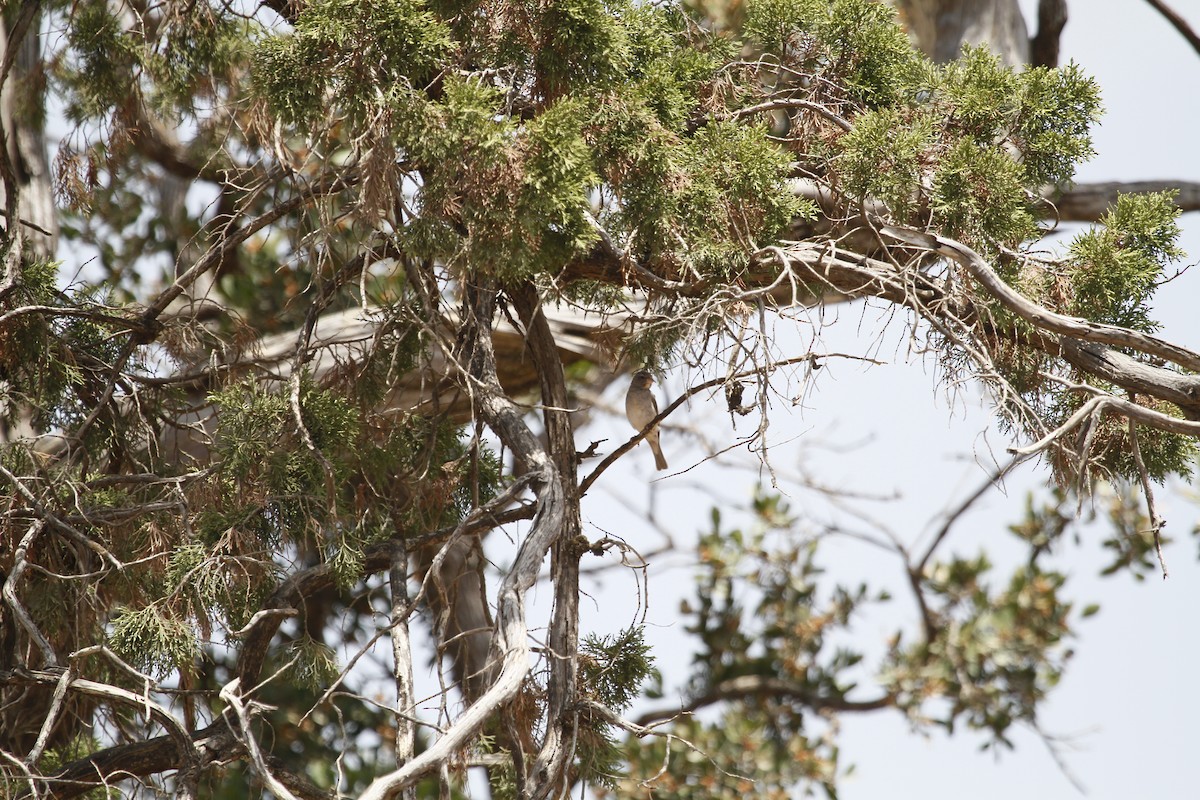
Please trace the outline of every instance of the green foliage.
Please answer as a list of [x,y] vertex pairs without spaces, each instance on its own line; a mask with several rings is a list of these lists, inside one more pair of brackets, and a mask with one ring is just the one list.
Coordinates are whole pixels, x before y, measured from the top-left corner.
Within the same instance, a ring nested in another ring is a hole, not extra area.
[[[265,535],[261,532],[255,541],[257,548],[245,548],[231,532],[236,528],[227,523],[216,536],[202,531],[199,541],[186,541],[176,546],[169,558],[161,586],[154,588],[163,593],[164,607],[172,608],[172,614],[180,620],[192,620],[207,637],[215,619],[236,630],[244,626],[277,585],[276,577],[264,558],[266,554],[260,543]],[[197,522],[211,525],[213,514]],[[243,523],[238,529],[252,527]]]
[[[780,497],[763,494],[755,498],[754,511],[759,527],[753,533],[720,530],[718,517],[714,516],[714,529],[700,539],[701,572],[698,580],[696,605],[688,604],[683,610],[695,620],[688,628],[700,641],[691,688],[699,696],[728,680],[756,675],[794,682],[792,697],[772,698],[769,729],[782,738],[802,724],[804,702],[841,701],[852,686],[839,676],[862,660],[857,652],[827,646],[837,630],[845,628],[858,608],[871,600],[864,584],[854,588],[834,587],[824,599],[818,596],[817,577],[822,573],[816,563],[817,541],[794,533],[797,521]],[[744,701],[749,708],[757,708],[757,700]]]
[[[1055,477],[1061,486],[1073,486],[1082,478],[1089,480],[1124,480],[1141,481],[1141,471],[1134,455],[1127,418],[1113,414],[1105,414],[1088,422],[1090,437],[1087,470],[1081,474],[1071,454],[1061,454],[1052,461]],[[1190,476],[1195,469],[1197,447],[1194,438],[1146,426],[1139,426],[1137,430],[1138,446],[1149,479],[1161,484],[1170,476]],[[1088,398],[1060,390],[1054,394],[1048,413],[1050,419],[1064,420],[1081,408]],[[1179,412],[1171,405],[1146,398],[1137,398],[1141,403],[1168,416],[1177,416]]]
[[[653,671],[654,660],[644,639],[644,630],[640,625],[623,630],[618,635],[599,637],[589,633],[580,644],[579,677],[582,692],[617,714],[622,714],[640,694],[643,684]],[[610,725],[586,708],[583,713],[579,744],[577,748],[580,780],[614,788],[623,769],[620,747]]]
[[798,50],[816,38],[816,32],[822,21],[828,19],[832,4],[824,0],[756,0],[748,4],[741,31],[746,39],[757,44],[763,52],[780,56],[791,51]]
[[290,665],[287,673],[290,680],[299,686],[314,692],[322,692],[330,686],[340,673],[334,651],[323,643],[306,636],[301,636],[290,643],[284,655],[285,659]]
[[1022,72],[1021,98],[1022,102],[1018,118],[1013,127],[1012,140],[1019,150],[1030,185],[1065,184],[1074,176],[1075,165],[1095,155],[1091,144],[1090,129],[1096,122],[1102,109],[1097,83],[1083,73],[1078,65],[1071,63],[1061,69],[1033,68]]
[[[860,653],[833,644],[861,605],[887,596],[870,597],[864,586],[819,591],[816,580],[822,571],[816,564],[817,541],[796,531],[798,521],[779,496],[762,494],[754,499],[754,530],[722,530],[720,512],[713,510],[713,530],[699,542],[700,569],[695,600],[684,604],[683,613],[691,619],[688,629],[698,641],[689,693],[696,698],[726,698],[720,723],[713,725],[689,718],[659,730],[682,737],[686,741],[653,739],[627,743],[625,753],[631,769],[617,784],[625,793],[640,781],[653,779],[654,796],[686,798],[747,796],[766,798],[791,797],[797,784],[820,786],[832,794],[837,770],[837,749],[823,732],[813,733],[812,711],[847,704],[855,682],[848,677],[862,660]],[[668,770],[661,769],[669,747]]]
[[629,68],[630,57],[626,27],[622,23],[622,17],[630,12],[631,3],[624,0],[551,0],[539,6],[537,25],[545,33],[535,56],[533,68],[547,95],[552,98],[578,87],[593,90],[615,81]]
[[247,23],[222,15],[206,3],[196,3],[190,8],[191,13],[177,15],[167,22],[168,27],[161,39],[161,49],[150,52],[144,59],[144,66],[156,94],[149,99],[154,109],[168,119],[178,118],[180,110],[193,114],[197,113],[199,104],[211,98],[218,90],[217,76],[226,76],[248,59],[252,29]]
[[397,0],[366,4],[352,0],[322,0],[304,5],[290,34],[267,37],[257,44],[251,71],[256,92],[285,123],[308,127],[334,108],[361,122],[365,122],[379,96],[395,86],[418,90],[427,86],[436,74],[451,44],[447,28],[418,0]]
[[[1164,267],[1185,257],[1177,243],[1179,210],[1170,193],[1122,196],[1094,227],[1077,234],[1064,261],[1052,264],[1030,260],[1018,266],[1008,261],[1006,277],[1022,292],[1059,313],[1151,333],[1159,329],[1152,307],[1155,292],[1164,279]],[[1085,423],[1089,434],[1088,471],[1081,476],[1073,458],[1063,453],[1051,460],[1057,481],[1064,486],[1073,486],[1081,479],[1141,479],[1126,418],[1109,413]],[[1078,391],[1047,382],[1043,374],[1058,369],[1049,355],[1021,347],[1005,346],[997,349],[998,360],[1010,381],[1030,406],[1038,409],[1047,428],[1063,423],[1090,399]],[[1142,425],[1137,439],[1148,477],[1161,483],[1170,475],[1188,476],[1193,472],[1197,451],[1193,438]],[[1180,416],[1176,406],[1137,394],[1132,400],[1169,416]],[[1125,390],[1090,375],[1081,375],[1072,370],[1067,373],[1075,382],[1085,382],[1121,395]],[[997,309],[996,318],[1017,331],[1033,332],[1032,327]]]
[[907,35],[897,23],[896,11],[889,5],[868,0],[835,0],[831,5],[830,18],[826,28],[820,32],[828,47],[828,58],[838,71],[838,75],[851,97],[869,107],[880,107],[908,97],[923,74],[923,60],[912,47]]
[[836,797],[837,748],[829,738],[797,735],[780,741],[769,734],[759,718],[730,711],[713,723],[690,717],[657,729],[659,735],[627,742],[624,753],[629,763],[629,773],[618,780],[613,790],[594,788],[598,798],[652,797],[658,800],[787,800],[799,796],[797,786],[803,786],[804,797],[813,794],[812,786],[819,786],[827,797]]
[[193,628],[185,622],[167,613],[155,603],[139,609],[128,608],[121,610],[112,623],[109,635],[109,642],[114,651],[132,665],[161,677],[190,665],[200,652]]
[[936,85],[938,99],[948,106],[954,126],[978,145],[988,147],[1004,137],[1020,114],[1020,97],[1021,73],[1005,67],[991,50],[983,46],[974,47],[966,46],[961,57],[942,66]]
[[[1101,570],[1101,575],[1110,576],[1125,574],[1140,582],[1152,575],[1161,575],[1162,566],[1158,559],[1153,528],[1147,515],[1146,501],[1132,481],[1100,482],[1082,503],[1076,493],[1056,488],[1043,503],[1035,506],[1032,493],[1027,497],[1025,520],[1009,528],[1030,546],[1033,559],[1053,551],[1071,528],[1100,519],[1110,527],[1100,544],[1112,560]],[[1099,604],[1092,603],[1084,607],[1081,616],[1087,617],[1099,612]],[[1171,537],[1160,533],[1160,543],[1164,548],[1172,542]],[[1073,538],[1077,545],[1083,540],[1077,531]]]
[[1033,493],[1027,495],[1025,505],[1025,516],[1022,521],[1009,526],[1009,531],[1018,537],[1030,547],[1033,558],[1052,551],[1070,527],[1077,519],[1072,500],[1062,488],[1054,488],[1048,500],[1040,505],[1035,505]]
[[[364,427],[362,412],[335,391],[317,389],[305,383],[301,393],[301,416],[316,453],[302,439],[287,396],[252,384],[236,384],[211,396],[220,409],[217,450],[221,462],[213,487],[220,495],[219,505],[207,509],[196,527],[203,541],[214,542],[232,528],[252,534],[268,545],[280,541],[303,542],[317,536],[343,588],[358,579],[365,547],[389,535],[422,534],[459,521],[476,503],[492,498],[501,483],[501,462],[491,450],[477,446],[467,457],[459,429],[433,419],[414,416],[380,421],[369,414]],[[374,509],[362,508],[364,497],[374,497]],[[352,523],[344,515],[355,512]]]
[[950,236],[969,241],[986,241],[989,237],[1003,242],[1016,243],[1036,236],[1037,227],[1023,193],[1023,168],[1007,154],[995,148],[983,147],[965,138],[953,145],[935,171],[932,201],[933,218]]
[[[20,412],[32,412],[34,426],[41,428],[69,428],[96,412],[109,365],[117,363],[122,353],[124,328],[119,319],[109,319],[109,297],[103,287],[80,286],[61,293],[55,287],[57,262],[34,262],[25,266],[13,288],[13,302],[48,307],[44,310],[31,310],[7,321],[0,329],[0,419],[15,421]],[[82,442],[95,452],[111,443],[116,422],[110,414],[102,414]],[[136,354],[125,365],[132,372],[140,372],[141,360]],[[55,314],[57,308],[75,313]]]
[[652,671],[654,659],[650,656],[651,647],[645,643],[644,628],[636,626],[624,630],[617,635],[599,637],[593,634],[586,635],[581,643],[580,649],[583,656],[580,665],[580,680],[596,698],[598,702],[619,713],[627,709],[640,692],[640,687]]
[[68,117],[75,122],[106,116],[113,108],[123,105],[128,99],[135,71],[140,68],[143,53],[136,36],[123,30],[120,22],[104,0],[85,0],[74,12],[68,35],[75,59],[61,77],[72,97],[67,109]]
[[596,236],[587,221],[588,193],[595,183],[589,151],[581,137],[582,108],[570,100],[556,104],[520,131],[501,113],[503,95],[475,80],[447,79],[443,102],[428,104],[399,129],[399,138],[412,156],[428,166],[422,177],[422,197],[425,213],[404,231],[405,243],[418,255],[441,259],[460,268],[477,268],[511,280],[556,267],[591,244]]
[[1035,721],[1039,703],[1060,678],[1071,651],[1063,646],[1071,631],[1068,620],[1072,605],[1059,596],[1066,577],[1053,571],[1044,571],[1034,561],[1016,569],[1005,587],[993,590],[984,578],[993,567],[985,555],[972,559],[957,558],[930,566],[922,580],[931,597],[928,603],[933,638],[904,648],[897,640],[881,676],[899,706],[915,717],[928,714],[928,700],[933,697],[946,698],[949,706],[936,720],[951,733],[961,720],[970,728],[990,733],[991,743],[1013,746],[1007,732],[1014,723]]
[[1031,189],[1066,183],[1074,174],[1075,165],[1094,155],[1089,130],[1097,121],[1101,108],[1098,86],[1074,64],[1056,70],[1039,67],[1015,71],[1001,64],[998,57],[984,47],[966,47],[961,58],[942,67],[933,101],[946,107],[951,125],[982,147],[1009,144],[1017,150],[1023,173],[1023,184]]
[[[736,258],[757,250],[758,242],[775,238],[804,208],[783,182],[789,166],[788,154],[764,140],[762,131],[720,122],[701,129],[680,154],[688,180],[668,196],[668,214],[679,219],[670,232],[683,234],[685,241],[693,242],[690,254],[702,274],[732,275],[740,265]],[[665,237],[661,244],[666,249]]]
[[1180,231],[1176,221],[1180,213],[1172,192],[1154,194],[1118,196],[1117,204],[1102,217],[1098,226],[1077,235],[1071,246],[1071,265],[1070,282],[1074,295],[1068,312],[1092,320],[1154,333],[1159,326],[1151,316],[1150,300],[1163,276],[1163,265],[1181,260],[1185,254],[1176,244]]
[[[217,446],[223,474],[244,486],[259,486],[269,495],[299,498],[324,491],[324,476],[321,463],[304,442],[287,394],[269,391],[250,382],[214,393],[209,399],[220,408],[220,435]],[[324,456],[335,472],[346,463],[345,445],[355,440],[359,424],[357,411],[343,398],[308,385],[301,392],[301,420],[314,448]]]
[[[694,36],[695,28],[681,12],[668,6],[655,7],[639,4],[623,16],[631,52],[623,84],[603,94],[604,102],[623,103],[631,110],[648,110],[656,121],[668,130],[682,131],[695,113],[706,87],[727,58],[733,54],[732,43],[721,39],[701,39]],[[630,139],[618,150],[614,148],[614,155],[639,147],[639,140]]]
[[912,94],[922,74],[922,61],[897,23],[895,10],[891,6],[868,0],[755,0],[748,4],[743,30],[745,37],[767,53],[778,57],[791,68],[828,80],[842,88],[850,99],[869,108],[886,107]]
[[[31,406],[49,416],[48,409],[58,405],[70,379],[69,367],[60,359],[48,358],[47,354],[53,351],[57,335],[53,319],[47,315],[28,313],[8,320],[0,329],[0,418],[7,422],[14,422],[21,408]],[[54,285],[57,264],[50,262],[33,262],[24,267],[13,289],[13,305],[41,305],[58,306],[61,302]]]
[[837,172],[850,196],[882,200],[896,218],[908,224],[931,225],[985,253],[994,252],[994,242],[1014,247],[1038,234],[1030,199],[1046,185],[1070,181],[1076,164],[1092,155],[1089,130],[1100,112],[1097,86],[1072,66],[1059,71],[1036,69],[1014,72],[984,48],[967,48],[960,60],[936,68],[922,67],[923,78],[912,78],[911,93],[901,102],[855,116],[852,130],[838,141]]
[[214,579],[216,573],[205,568],[207,551],[201,544],[189,543],[176,548],[170,555],[166,572],[166,585],[171,588],[195,593],[199,607],[206,608],[216,602],[220,594],[221,583]]
[[864,113],[857,119],[853,130],[840,140],[842,150],[838,163],[846,189],[855,197],[874,197],[882,201],[900,218],[907,218],[917,206],[920,180],[928,163],[935,139],[935,120],[928,114],[909,115],[893,109]]

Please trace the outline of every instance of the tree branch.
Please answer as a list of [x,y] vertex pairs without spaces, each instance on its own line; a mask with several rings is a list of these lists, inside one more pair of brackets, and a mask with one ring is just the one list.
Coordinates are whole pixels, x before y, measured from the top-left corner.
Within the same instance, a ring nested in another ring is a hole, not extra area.
[[663,708],[644,713],[634,723],[640,726],[648,726],[654,723],[691,713],[719,702],[744,700],[749,698],[770,697],[783,699],[798,703],[815,711],[864,712],[879,710],[893,706],[896,700],[888,694],[868,701],[851,701],[842,696],[823,696],[816,694],[809,688],[783,679],[759,675],[746,675],[720,682],[676,709]]
[[1134,349],[1147,355],[1159,357],[1192,371],[1200,371],[1200,355],[1154,336],[1113,325],[1065,316],[1048,310],[1027,299],[1003,281],[983,258],[969,248],[954,240],[929,233],[899,226],[881,225],[880,234],[935,252],[960,264],[989,293],[1008,309],[1039,329],[1056,333],[1078,340]]
[[551,571],[554,590],[554,604],[549,635],[549,676],[547,684],[547,728],[532,773],[531,795],[536,797],[560,794],[554,788],[564,780],[577,736],[578,716],[574,709],[577,692],[579,617],[579,564],[582,533],[577,486],[577,461],[573,427],[568,409],[569,401],[562,362],[535,287],[529,282],[509,292],[526,333],[526,338],[541,381],[542,408],[550,455],[555,464],[566,506],[561,533],[552,547]]
[[1119,195],[1171,191],[1176,192],[1175,203],[1184,212],[1200,211],[1200,182],[1176,180],[1145,180],[1128,182],[1106,182],[1078,184],[1057,193],[1052,192],[1048,195],[1055,206],[1059,219],[1067,221],[1096,222],[1116,203]]
[[1196,52],[1200,55],[1200,37],[1182,17],[1161,0],[1146,0],[1156,10],[1182,35]]
[[519,470],[529,476],[537,501],[537,512],[531,527],[497,593],[496,624],[492,642],[492,655],[499,667],[486,690],[426,750],[403,767],[373,780],[359,800],[384,800],[438,768],[475,737],[492,715],[516,696],[530,670],[528,633],[524,612],[524,595],[536,582],[544,556],[563,533],[568,507],[557,468],[524,422],[522,412],[506,397],[498,379],[490,329],[497,291],[492,287],[467,285],[460,361],[467,363],[467,374],[463,376],[480,416],[512,452]]
[[1037,11],[1038,28],[1030,43],[1030,66],[1057,67],[1059,63],[1061,35],[1068,20],[1067,5],[1065,0],[1040,0]]

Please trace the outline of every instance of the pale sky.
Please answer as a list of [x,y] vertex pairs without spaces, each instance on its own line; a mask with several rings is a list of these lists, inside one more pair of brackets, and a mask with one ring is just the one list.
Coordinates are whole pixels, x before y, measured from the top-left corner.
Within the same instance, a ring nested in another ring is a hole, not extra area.
[[[1042,726],[1047,733],[1065,738],[1062,759],[1093,800],[1196,797],[1200,780],[1198,750],[1200,629],[1191,617],[1200,604],[1200,568],[1192,528],[1200,518],[1200,504],[1183,501],[1177,489],[1158,493],[1174,544],[1165,551],[1172,578],[1136,582],[1127,576],[1100,579],[1102,528],[1085,529],[1080,546],[1063,546],[1052,563],[1070,576],[1066,592],[1082,605],[1099,601],[1101,613],[1079,624],[1065,678],[1043,707]],[[983,480],[988,447],[1001,456],[1006,442],[988,423],[990,416],[977,400],[948,402],[929,365],[907,361],[896,327],[879,357],[889,365],[867,369],[833,362],[801,412],[777,407],[772,418],[773,460],[783,473],[795,472],[800,462],[826,483],[901,496],[898,501],[865,506],[908,542],[928,534],[937,514],[969,494]],[[1200,56],[1142,0],[1075,0],[1063,39],[1064,60],[1073,59],[1100,82],[1107,112],[1094,140],[1099,155],[1079,171],[1079,181],[1167,178],[1200,180],[1199,115],[1194,87],[1200,84]],[[1014,732],[1017,749],[995,756],[978,750],[985,738],[962,730],[955,737],[914,735],[898,712],[842,716],[842,760],[856,770],[840,781],[841,799],[997,800],[1080,797],[1037,737],[1023,728]],[[711,505],[746,506],[754,474],[704,464],[691,472],[655,483],[653,509],[683,549],[706,524]],[[661,541],[643,522],[649,495],[638,479],[651,476],[649,454],[639,447],[583,503],[586,534],[617,533],[650,550]],[[1029,463],[1008,483],[1008,494],[991,493],[954,531],[950,549],[969,556],[986,547],[997,556],[996,583],[1006,581],[1005,558],[1019,558],[1004,527],[1019,520],[1028,489],[1045,485],[1047,471]],[[679,593],[687,591],[692,570],[682,558],[655,558],[650,570],[649,635],[671,688],[679,689],[690,663],[678,608]],[[883,582],[896,587],[895,616],[861,619],[852,632],[854,644],[877,653],[890,621],[913,612],[895,563],[851,544],[829,544],[821,561],[843,581]],[[1200,349],[1200,275],[1190,273],[1164,288],[1159,306],[1164,338]],[[614,631],[630,623],[638,611],[632,583],[610,574],[583,602],[582,631]],[[859,353],[883,326],[878,313],[850,307],[822,335],[826,350]],[[688,410],[715,442],[733,439],[717,402]],[[662,442],[674,469],[701,457],[683,434],[667,435]],[[1200,213],[1183,217],[1188,264],[1200,260]],[[580,440],[627,436],[621,420],[602,420],[580,432]],[[1200,29],[1200,2],[1175,0],[1174,6]],[[620,404],[624,382],[605,395],[614,408]],[[676,376],[662,394],[681,391],[684,377]],[[793,505],[813,502],[811,494],[794,493]],[[829,445],[862,444],[849,452],[834,452]]]

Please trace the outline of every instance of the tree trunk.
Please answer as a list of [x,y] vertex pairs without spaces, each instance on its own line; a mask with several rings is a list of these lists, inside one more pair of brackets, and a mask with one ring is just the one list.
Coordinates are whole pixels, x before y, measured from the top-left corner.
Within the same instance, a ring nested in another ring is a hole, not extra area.
[[1030,47],[1028,31],[1017,0],[893,0],[918,47],[933,60],[940,63],[948,62],[958,57],[964,44],[987,44],[1007,65],[1016,66],[1029,63]]

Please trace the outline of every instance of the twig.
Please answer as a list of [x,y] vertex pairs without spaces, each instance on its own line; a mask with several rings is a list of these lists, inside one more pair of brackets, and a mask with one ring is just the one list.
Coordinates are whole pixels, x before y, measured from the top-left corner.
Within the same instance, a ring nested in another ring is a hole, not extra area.
[[767,696],[794,700],[816,711],[863,712],[880,710],[894,705],[894,697],[887,695],[864,701],[852,701],[841,697],[817,695],[807,687],[781,678],[759,675],[745,675],[723,681],[675,709],[662,709],[650,711],[641,715],[634,724],[640,726],[648,726],[689,714],[721,701],[756,696]]
[[1154,496],[1149,477],[1140,449],[1136,423],[1132,419],[1128,419],[1128,429],[1130,440],[1131,451],[1135,461],[1146,500],[1150,524],[1157,556],[1164,580],[1168,579],[1168,572],[1161,546],[1161,532],[1165,526],[1166,522],[1158,516],[1155,505]]
[[266,764],[256,738],[251,730],[247,711],[238,694],[240,686],[240,679],[236,677],[220,689],[219,697],[225,701],[234,712],[243,736],[243,742],[259,775],[275,795],[283,800],[300,800],[276,778]]
[[694,395],[730,381],[764,373],[768,373],[785,366],[829,358],[843,358],[868,362],[877,365],[882,363],[871,358],[839,353],[822,354],[810,352],[802,356],[776,361],[764,366],[742,371],[730,376],[725,376],[707,381],[690,388],[668,405],[644,428],[608,456],[580,483],[579,493],[582,498],[604,471],[623,455],[636,447],[650,431]]
[[51,704],[34,746],[26,757],[25,762],[31,766],[35,765],[40,759],[48,742],[52,730],[57,720],[62,708],[69,685],[74,677],[72,668],[68,667],[62,673],[55,687],[52,698]]
[[13,564],[0,592],[25,630],[33,640],[42,654],[46,666],[53,667],[58,666],[58,658],[52,647],[21,602],[16,592],[16,588],[28,564],[26,557],[29,548],[44,525],[43,520],[34,520],[18,544],[13,555]]
[[705,757],[717,770],[728,777],[753,783],[753,779],[726,771],[704,750],[688,740],[675,734],[656,730],[656,725],[646,726],[624,719],[610,709],[594,701],[586,700],[581,703],[582,708],[598,715],[605,721],[630,733],[640,739],[649,736],[657,736],[667,740],[668,745],[665,749],[663,768],[654,776],[641,782],[643,786],[650,784],[665,772],[670,755],[669,743],[674,740],[682,743],[694,752]]

